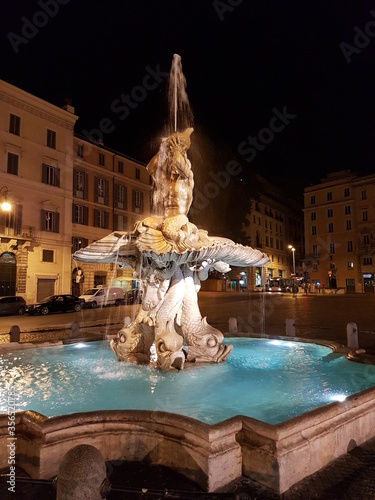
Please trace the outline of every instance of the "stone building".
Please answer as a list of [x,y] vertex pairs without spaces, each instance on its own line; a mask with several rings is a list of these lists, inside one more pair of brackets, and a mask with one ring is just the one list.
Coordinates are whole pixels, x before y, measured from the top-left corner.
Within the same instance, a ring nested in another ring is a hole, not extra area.
[[319,184],[305,188],[304,197],[305,241],[306,249],[305,264],[309,273],[311,282],[327,289],[342,290],[346,292],[374,292],[375,254],[375,174],[361,177],[348,170],[328,174]]
[[[84,279],[89,286],[96,284],[107,284],[118,277],[114,272],[114,266],[108,265],[96,268],[78,269],[72,258],[72,253],[82,246],[104,236],[114,230],[129,230],[138,216],[144,217],[149,211],[150,178],[144,166],[99,144],[94,144],[74,135],[74,128],[77,118],[72,107],[60,108],[0,80],[0,295],[22,295],[29,304],[55,293],[71,293],[73,286],[76,293],[82,288]],[[5,211],[4,201],[10,202],[10,210]]]
[[[247,233],[250,238],[250,246],[261,250],[268,255],[271,263],[264,268],[256,267],[247,269],[247,289],[252,290],[264,289],[272,278],[290,278],[294,273],[300,277],[304,277],[304,269],[302,262],[304,254],[303,225],[303,215],[302,206],[295,200],[287,199],[283,191],[262,177],[257,176],[257,188],[258,194],[251,202],[251,212],[248,218],[250,223],[247,229]],[[295,262],[293,267],[293,253]],[[294,248],[294,253],[290,246]]]

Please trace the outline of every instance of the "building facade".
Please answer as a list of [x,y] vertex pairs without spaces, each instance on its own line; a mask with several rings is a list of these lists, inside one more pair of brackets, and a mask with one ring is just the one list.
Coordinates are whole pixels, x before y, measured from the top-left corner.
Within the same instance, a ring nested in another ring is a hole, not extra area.
[[[259,175],[257,181],[258,194],[251,202],[251,213],[248,217],[249,224],[245,231],[250,238],[250,246],[259,249],[268,255],[270,262],[265,268],[255,267],[247,269],[247,289],[252,290],[265,289],[271,278],[289,278],[295,273],[299,277],[304,277],[304,268],[302,264],[304,254],[303,227],[303,207],[293,200],[286,200],[285,194],[277,187]],[[295,249],[293,253],[291,247]]]
[[327,175],[320,184],[306,188],[304,194],[305,241],[306,249],[305,264],[308,271],[311,283],[328,289],[343,290],[347,292],[365,292],[374,293],[375,253],[375,175],[360,177],[347,170]]
[[[74,140],[72,226],[72,249],[73,253],[78,250],[114,231],[132,231],[136,222],[145,218],[150,212],[151,178],[145,166],[128,158],[124,155],[98,144],[94,144],[75,135]],[[121,270],[116,265],[96,264],[84,264],[73,261],[72,272],[72,287],[75,294],[82,292],[83,287],[87,288],[99,285],[115,284],[126,289],[132,277],[132,271],[127,269]]]
[[[0,296],[17,294],[25,298],[27,303],[38,301],[51,294],[81,291],[86,279],[89,286],[96,284],[109,284],[111,280],[118,278],[113,266],[78,266],[71,257],[75,250],[104,236],[114,230],[131,230],[135,221],[149,213],[150,178],[144,165],[138,163],[99,144],[94,144],[74,136],[74,126],[77,118],[72,107],[59,108],[5,82],[0,82]],[[9,202],[9,208],[2,203]]]

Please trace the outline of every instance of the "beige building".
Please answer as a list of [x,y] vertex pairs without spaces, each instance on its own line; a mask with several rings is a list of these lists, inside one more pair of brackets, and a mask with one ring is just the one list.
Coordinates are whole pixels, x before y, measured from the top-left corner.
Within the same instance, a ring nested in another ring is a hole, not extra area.
[[374,292],[375,252],[375,175],[360,177],[349,171],[341,171],[327,176],[320,184],[306,188],[304,205],[306,257],[305,262],[309,275],[311,283],[319,284],[326,289],[339,289],[349,292]]
[[[136,221],[143,219],[150,213],[150,203],[151,179],[145,166],[117,152],[98,144],[94,144],[75,135],[74,140],[73,195],[72,216],[72,248],[73,252],[101,238],[114,231],[132,231]],[[131,270],[120,270],[118,266],[101,264],[84,264],[73,261],[72,274],[73,291],[77,294],[84,288],[100,285],[114,284],[125,289],[129,287],[132,275]],[[80,276],[84,276],[84,284],[82,279]]]
[[[264,288],[272,278],[290,278],[294,273],[303,278],[304,272],[302,261],[304,255],[303,226],[303,215],[302,206],[293,200],[287,199],[284,192],[262,177],[258,176],[258,196],[251,201],[251,213],[248,217],[250,223],[247,229],[247,233],[250,238],[250,246],[258,249],[267,254],[271,263],[263,268],[257,267],[247,269],[247,287],[250,291]],[[295,248],[294,253],[289,246]]]
[[[78,267],[72,259],[72,253],[77,249],[115,230],[131,230],[135,220],[149,213],[150,178],[144,166],[100,145],[95,145],[74,136],[74,126],[77,118],[72,107],[59,108],[0,80],[0,207],[0,296],[17,294],[22,296],[29,303],[41,300],[45,296],[56,293],[70,293],[87,285],[106,284],[118,277],[113,265],[101,266],[90,265]],[[7,200],[10,204],[10,211],[4,211],[2,203]],[[85,285],[77,275],[85,277]]]
[[73,113],[48,103],[5,82],[0,81],[0,180],[1,184],[0,201],[7,199],[10,203],[10,212],[1,211],[0,239],[0,296],[17,294],[23,296],[27,302],[32,302],[51,293],[70,292],[72,176],[73,170],[72,152],[74,124],[78,118]]

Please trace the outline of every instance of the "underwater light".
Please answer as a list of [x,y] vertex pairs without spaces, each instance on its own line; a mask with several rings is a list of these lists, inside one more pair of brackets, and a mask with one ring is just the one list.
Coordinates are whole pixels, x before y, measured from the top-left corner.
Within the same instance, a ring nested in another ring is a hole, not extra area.
[[333,401],[343,402],[346,398],[346,395],[342,394],[338,394],[330,396],[330,399]]
[[86,346],[86,344],[82,342],[78,342],[80,343],[74,344],[75,349],[76,348],[82,348]]

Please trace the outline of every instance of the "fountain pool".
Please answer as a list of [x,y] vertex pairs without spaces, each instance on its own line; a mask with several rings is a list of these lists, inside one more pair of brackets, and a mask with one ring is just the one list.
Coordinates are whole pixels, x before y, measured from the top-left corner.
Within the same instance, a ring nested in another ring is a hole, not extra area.
[[[52,346],[41,349],[34,346],[3,346],[0,358],[1,385],[0,444],[0,467],[8,467],[8,441],[15,443],[17,464],[33,478],[49,479],[55,475],[66,452],[78,444],[90,444],[99,449],[105,460],[145,461],[170,467],[195,481],[208,491],[217,491],[244,474],[278,493],[284,493],[294,484],[325,466],[352,448],[375,436],[375,366],[348,361],[338,350],[339,346],[309,343],[297,338],[249,338],[224,339],[233,345],[233,351],[224,364],[188,364],[184,371],[161,371],[151,366],[143,366],[130,363],[118,363],[105,341]],[[16,436],[9,436],[9,422],[15,423]]]
[[225,340],[234,346],[233,353],[226,364],[191,364],[184,374],[173,372],[164,373],[156,370],[154,366],[140,366],[129,363],[120,363],[115,359],[107,341],[90,342],[36,349],[18,350],[0,356],[1,383],[0,412],[4,414],[7,410],[6,384],[10,383],[17,395],[17,411],[33,410],[48,417],[100,410],[138,410],[165,411],[194,418],[211,425],[237,415],[243,415],[271,424],[276,424],[335,401],[343,401],[350,395],[375,385],[375,370],[369,370],[369,365],[351,362],[342,354],[334,354],[329,347],[312,343],[252,338],[235,338]]

